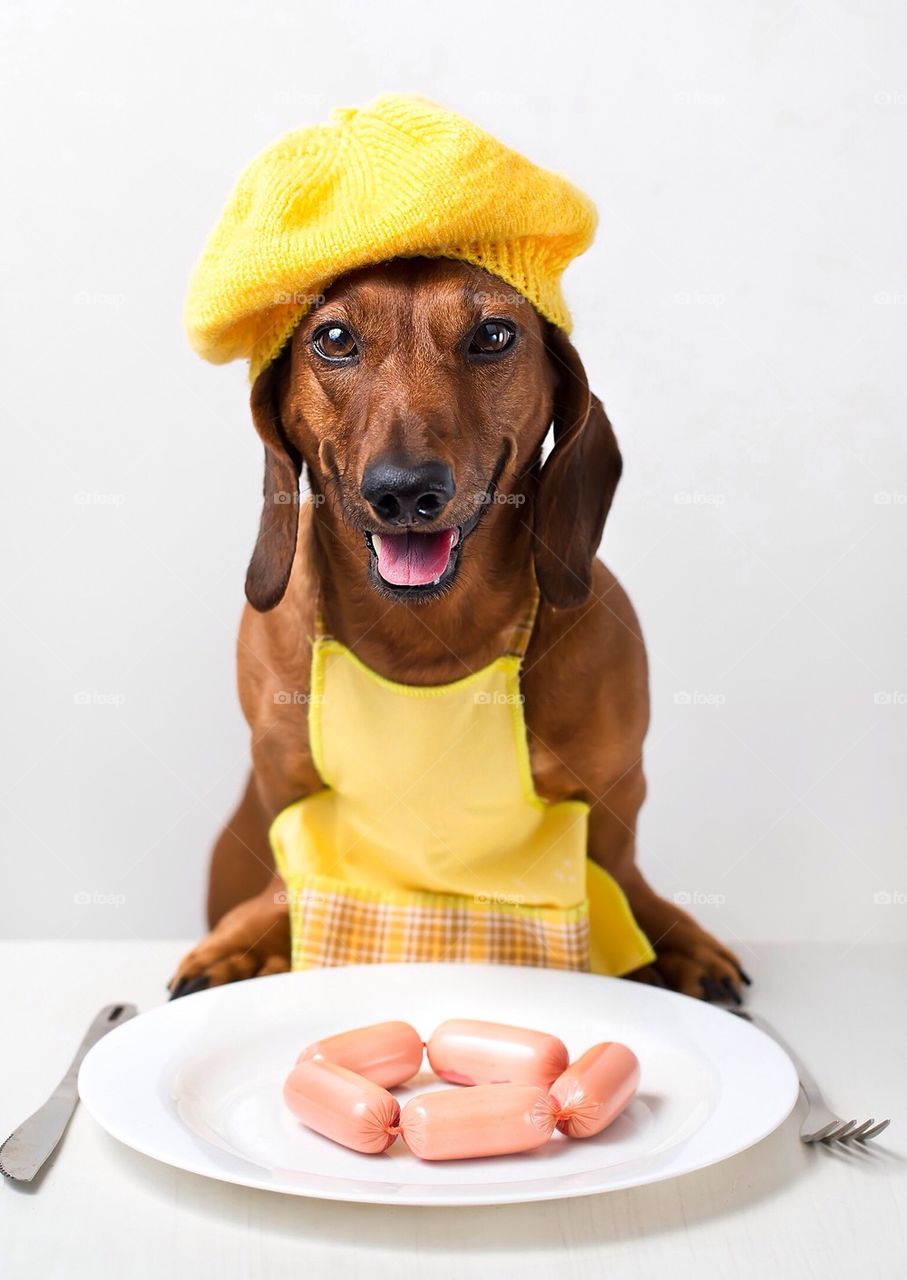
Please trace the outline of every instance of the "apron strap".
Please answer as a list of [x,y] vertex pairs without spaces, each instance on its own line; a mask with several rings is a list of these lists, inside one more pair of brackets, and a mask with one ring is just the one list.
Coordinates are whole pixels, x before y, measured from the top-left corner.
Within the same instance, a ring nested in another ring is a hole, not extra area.
[[533,573],[531,598],[521,619],[514,627],[510,643],[506,651],[507,655],[517,657],[521,659],[525,656],[534,628],[539,604],[539,589]]
[[314,639],[319,640],[325,638],[330,638],[326,631],[325,623],[322,605],[322,593],[320,583],[316,589],[313,612],[314,624]]

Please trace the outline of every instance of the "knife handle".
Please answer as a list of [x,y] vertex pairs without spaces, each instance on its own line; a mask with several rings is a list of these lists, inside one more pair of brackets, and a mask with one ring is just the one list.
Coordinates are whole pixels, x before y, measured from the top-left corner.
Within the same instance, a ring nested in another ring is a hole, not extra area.
[[15,1130],[0,1147],[0,1173],[19,1181],[31,1181],[55,1149],[61,1139],[78,1100],[77,1079],[80,1066],[89,1049],[106,1033],[133,1017],[138,1012],[134,1005],[121,1003],[105,1006],[97,1015],[88,1029],[68,1069],[47,1101]]
[[61,1096],[70,1092],[77,1099],[77,1082],[78,1072],[83,1060],[92,1046],[109,1031],[136,1015],[137,1011],[136,1006],[122,1003],[105,1006],[97,1015],[88,1029],[69,1067],[57,1086],[52,1096]]

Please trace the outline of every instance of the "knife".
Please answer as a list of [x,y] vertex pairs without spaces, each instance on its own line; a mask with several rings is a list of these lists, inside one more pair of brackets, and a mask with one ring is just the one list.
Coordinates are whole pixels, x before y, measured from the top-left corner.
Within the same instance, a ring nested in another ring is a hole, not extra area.
[[135,1016],[137,1012],[136,1006],[129,1004],[112,1004],[103,1008],[91,1024],[68,1070],[48,1100],[13,1132],[0,1147],[0,1172],[15,1181],[30,1182],[45,1163],[61,1140],[78,1100],[77,1079],[79,1068],[89,1049],[108,1032]]

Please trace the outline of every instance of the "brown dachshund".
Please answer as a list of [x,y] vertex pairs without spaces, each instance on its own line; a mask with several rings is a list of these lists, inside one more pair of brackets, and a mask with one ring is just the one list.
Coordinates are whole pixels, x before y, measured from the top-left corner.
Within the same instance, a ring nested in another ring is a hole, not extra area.
[[[595,556],[622,466],[612,428],[571,343],[509,286],[472,265],[450,259],[399,259],[348,274],[333,285],[318,308],[303,319],[279,358],[258,377],[251,394],[252,416],[265,447],[264,512],[246,583],[248,601],[238,639],[240,702],[252,732],[252,769],[244,796],[213,850],[208,908],[211,933],[182,960],[171,984],[173,994],[289,968],[290,942],[286,898],[269,849],[268,825],[283,807],[322,788],[309,748],[306,709],[280,692],[308,690],[315,599],[319,588],[329,631],[377,672],[400,683],[440,685],[482,668],[502,653],[537,578],[542,600],[521,676],[536,792],[547,800],[580,799],[590,804],[588,853],[619,883],[658,960],[635,975],[693,995],[734,994],[745,977],[734,954],[648,885],[635,862],[635,826],[645,792],[641,752],[649,718],[646,653],[633,607],[615,577]],[[377,570],[375,537],[402,527],[461,530],[439,582],[395,588]],[[556,445],[542,466],[541,445],[553,421]],[[296,499],[303,467],[311,490],[308,502]]]

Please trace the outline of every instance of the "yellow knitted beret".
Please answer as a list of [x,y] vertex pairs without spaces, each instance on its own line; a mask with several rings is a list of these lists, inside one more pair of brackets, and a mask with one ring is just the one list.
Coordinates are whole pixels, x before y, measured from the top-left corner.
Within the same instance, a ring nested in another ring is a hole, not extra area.
[[186,328],[195,351],[215,363],[248,357],[252,379],[276,357],[301,319],[333,281],[355,268],[401,256],[450,257],[480,265],[528,298],[542,315],[567,332],[572,324],[559,286],[562,272],[592,241],[597,217],[592,202],[562,177],[540,168],[464,118],[416,95],[382,95],[366,108],[336,108],[329,124],[311,126],[289,133],[261,153],[242,174],[193,272],[185,310]]

